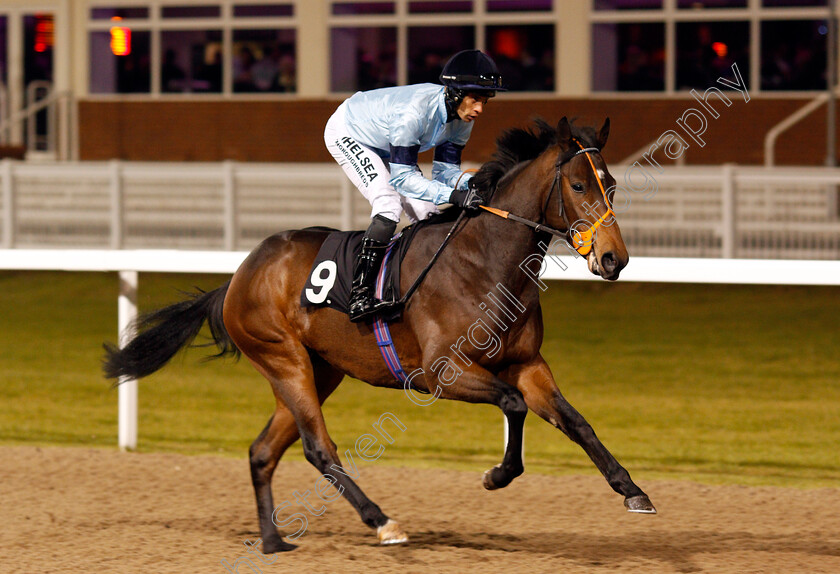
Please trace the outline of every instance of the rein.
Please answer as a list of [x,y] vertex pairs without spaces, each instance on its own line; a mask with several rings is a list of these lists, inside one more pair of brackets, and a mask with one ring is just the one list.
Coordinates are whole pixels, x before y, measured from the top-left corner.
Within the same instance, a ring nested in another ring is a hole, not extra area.
[[[576,251],[583,256],[588,255],[591,250],[593,237],[597,229],[605,221],[607,217],[614,214],[607,197],[606,192],[592,160],[589,152],[601,152],[597,147],[585,147],[576,139],[572,140],[581,148],[567,157],[561,156],[555,164],[555,177],[543,210],[544,213],[556,187],[560,205],[560,213],[566,224],[567,228],[566,232],[530,220],[500,209],[481,205],[480,208],[497,216],[531,227],[536,232],[545,232],[564,239],[568,242],[568,236],[571,235],[571,242]],[[560,170],[563,165],[580,154],[585,154],[601,190],[607,209],[606,213],[587,229],[583,231],[572,231],[572,227],[566,215],[563,200]],[[447,245],[466,215],[465,209],[460,214],[437,250],[426,266],[400,300],[383,305],[389,308],[399,308],[403,307],[422,282]],[[464,174],[474,170],[467,170],[461,174],[456,185],[456,189]]]
[[399,307],[404,306],[412,294],[420,285],[452,237],[455,231],[461,223],[466,214],[466,210],[462,210],[441,244],[426,266],[403,296],[394,304]]
[[[594,235],[597,230],[608,217],[614,215],[601,180],[589,152],[601,152],[597,147],[584,147],[576,138],[573,141],[581,148],[569,156],[558,158],[555,167],[555,176],[552,186],[551,192],[549,192],[543,212],[547,209],[548,203],[555,188],[557,189],[561,215],[566,223],[567,231],[561,231],[546,225],[532,221],[503,210],[481,205],[481,209],[500,217],[520,223],[532,228],[536,232],[545,232],[564,239],[571,235],[571,244],[580,255],[585,256],[591,251]],[[584,231],[575,230],[572,234],[572,227],[566,215],[564,207],[560,170],[563,165],[580,154],[585,154],[602,193],[607,209],[606,213]]]
[[[405,305],[412,294],[420,285],[452,237],[455,231],[460,225],[466,214],[466,210],[463,210],[460,214],[437,250],[426,266],[403,296],[399,300],[394,303],[394,307],[401,307]],[[463,177],[468,173],[476,173],[477,169],[467,169],[461,173],[456,182],[454,189],[457,189]]]

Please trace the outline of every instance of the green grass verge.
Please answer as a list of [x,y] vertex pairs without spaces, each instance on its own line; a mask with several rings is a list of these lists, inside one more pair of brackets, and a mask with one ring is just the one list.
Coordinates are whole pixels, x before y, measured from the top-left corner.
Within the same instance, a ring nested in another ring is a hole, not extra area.
[[[603,441],[636,479],[685,478],[712,483],[757,484],[810,487],[837,486],[840,482],[840,355],[840,288],[818,288],[553,282],[542,298],[547,334],[542,349],[566,397],[587,418]],[[0,444],[116,446],[117,394],[100,375],[101,342],[116,340],[116,274],[47,272],[0,272]],[[246,361],[201,363],[202,350],[192,350],[140,384],[140,450],[242,456],[274,409],[269,386]],[[400,392],[379,390],[348,379],[325,404],[325,417],[333,438],[343,453],[386,410],[396,414],[407,428],[375,464],[425,466],[483,471],[502,459],[502,416],[496,408],[440,401],[424,409],[413,404]],[[555,429],[531,413],[526,424],[526,467],[529,472],[594,474],[598,472],[580,449]],[[224,277],[143,273],[140,279],[141,309],[149,310],[180,299],[179,290],[216,287]],[[299,444],[286,456],[303,460]]]

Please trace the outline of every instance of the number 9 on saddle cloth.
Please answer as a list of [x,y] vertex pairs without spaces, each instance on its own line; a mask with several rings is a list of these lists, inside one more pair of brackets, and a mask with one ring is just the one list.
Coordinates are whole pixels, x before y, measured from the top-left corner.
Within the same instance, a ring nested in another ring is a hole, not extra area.
[[[333,231],[324,241],[314,261],[300,298],[301,307],[329,307],[348,314],[354,263],[360,251],[364,231]],[[405,229],[392,240],[378,277],[376,290],[377,298],[384,301],[397,301],[400,297],[400,264],[410,244],[416,230],[416,226],[410,226]],[[382,318],[387,321],[396,320],[402,309],[398,307],[391,310],[386,309],[382,314]],[[328,230],[328,228],[317,227],[308,229]]]

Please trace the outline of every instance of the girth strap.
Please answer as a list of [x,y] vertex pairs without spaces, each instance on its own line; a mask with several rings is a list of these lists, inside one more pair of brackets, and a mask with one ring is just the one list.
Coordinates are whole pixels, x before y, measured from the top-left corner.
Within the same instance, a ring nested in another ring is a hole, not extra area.
[[[387,322],[382,319],[380,315],[377,315],[373,323],[374,333],[380,351],[387,367],[396,380],[405,383],[407,376],[402,366],[390,333]],[[384,293],[385,278],[387,273],[387,269],[396,241],[396,237],[389,245],[376,281],[375,294],[376,298],[381,300]]]

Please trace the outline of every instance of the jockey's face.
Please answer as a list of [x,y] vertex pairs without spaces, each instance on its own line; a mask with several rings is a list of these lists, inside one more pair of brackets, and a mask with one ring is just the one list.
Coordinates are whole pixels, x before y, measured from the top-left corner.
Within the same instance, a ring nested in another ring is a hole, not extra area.
[[464,97],[458,107],[457,112],[461,120],[465,122],[470,122],[475,120],[482,112],[489,99],[488,97],[472,93],[467,93]]

